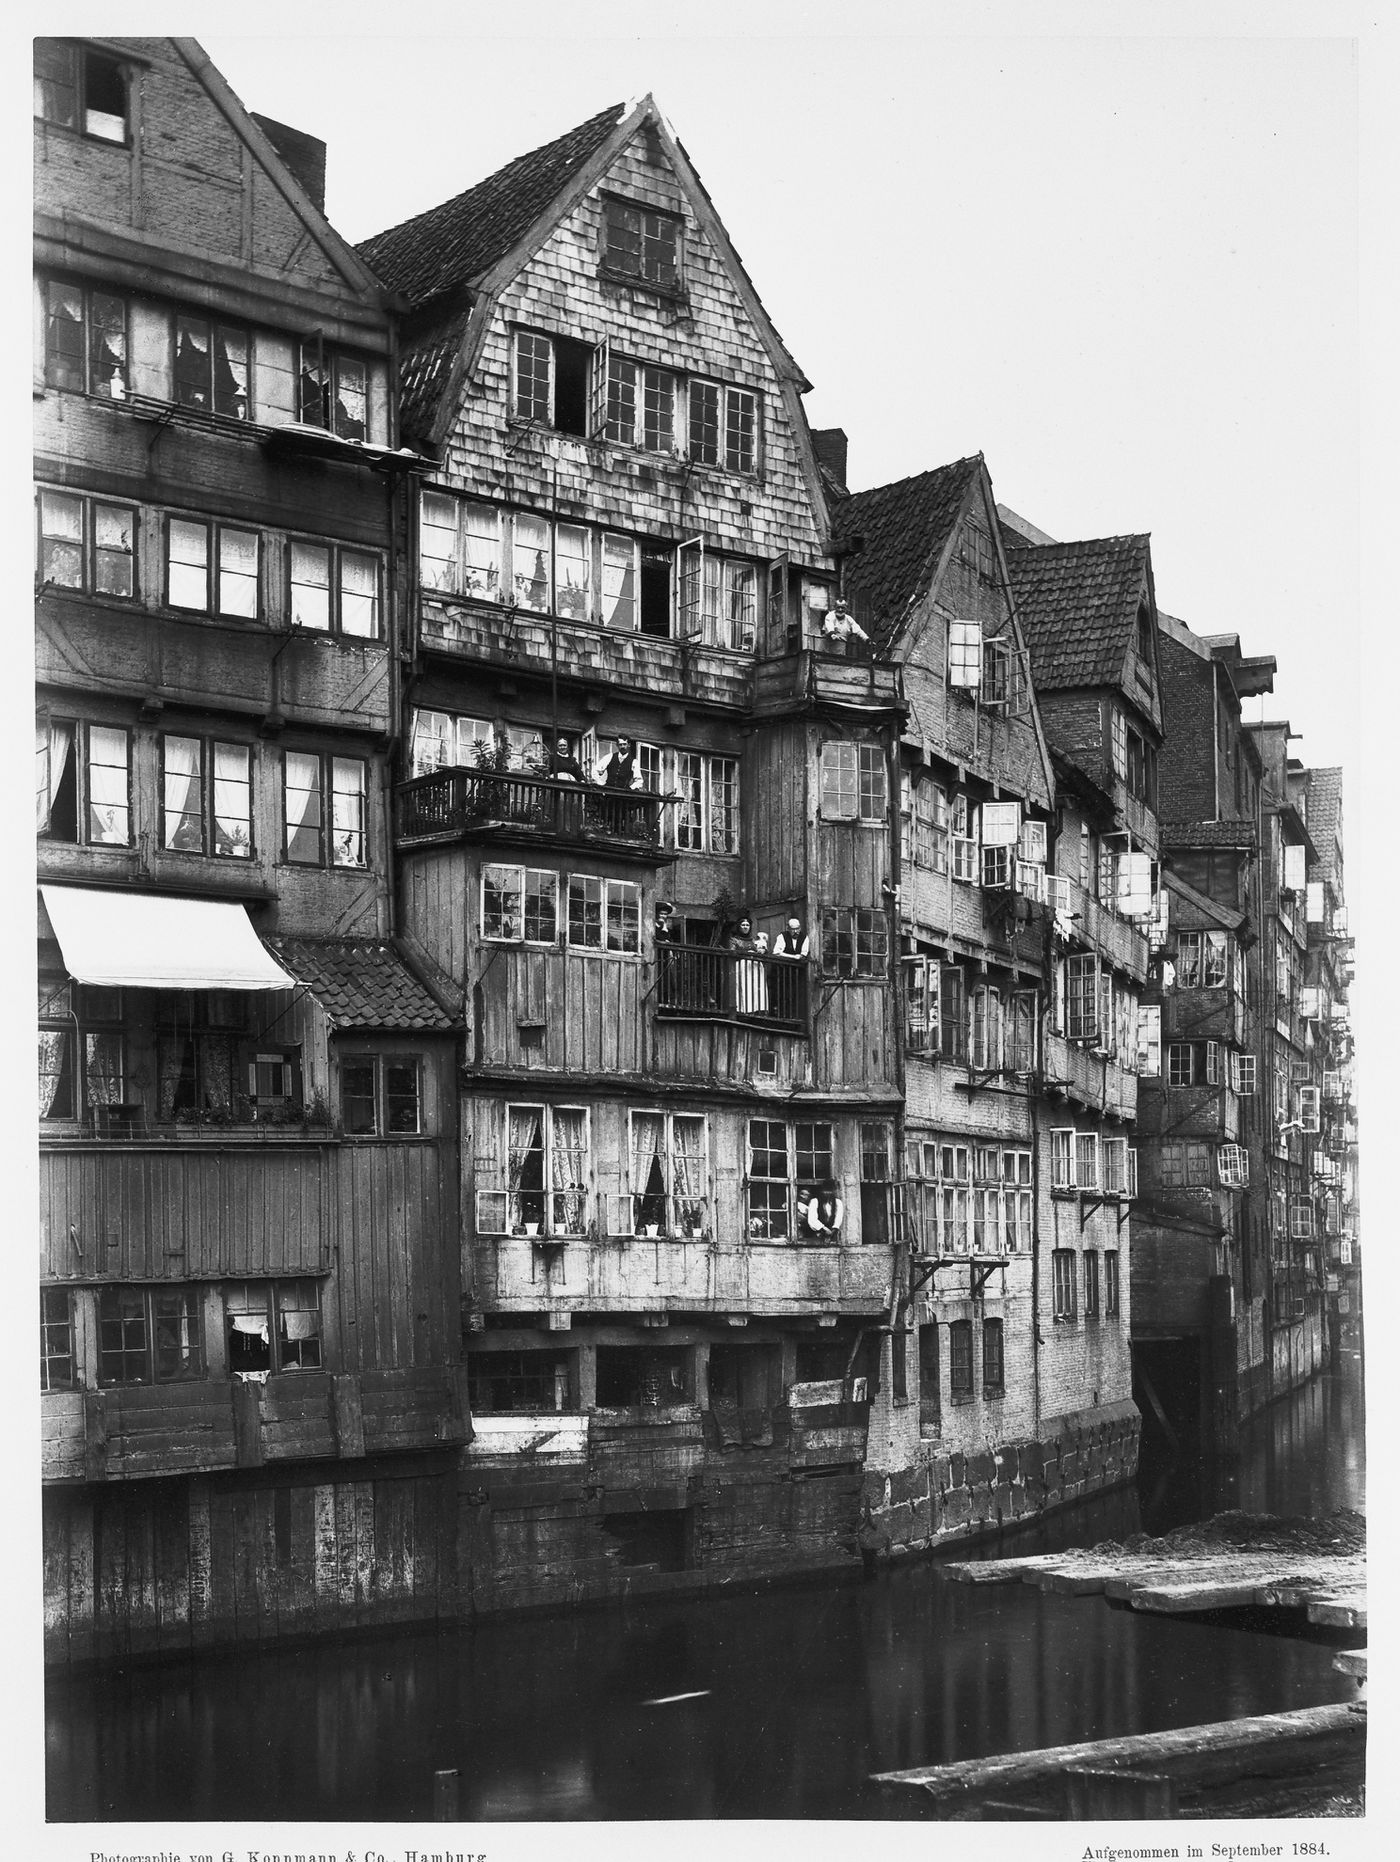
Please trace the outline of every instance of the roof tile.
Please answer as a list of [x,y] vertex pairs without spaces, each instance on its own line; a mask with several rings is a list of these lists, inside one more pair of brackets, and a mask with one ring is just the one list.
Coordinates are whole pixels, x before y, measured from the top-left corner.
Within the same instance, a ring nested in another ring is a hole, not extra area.
[[352,939],[326,940],[269,936],[262,941],[292,975],[317,998],[333,1027],[375,1028],[432,1032],[449,1030],[455,1025],[389,941]]
[[835,547],[863,536],[864,547],[846,561],[844,586],[854,612],[861,618],[878,650],[889,647],[911,604],[926,592],[963,505],[969,483],[983,468],[980,453],[907,479],[833,500],[832,519]]
[[360,242],[356,249],[384,283],[416,305],[479,278],[512,249],[603,144],[622,119],[624,105],[612,105],[550,143],[518,157],[483,180],[440,205]]
[[1119,681],[1135,623],[1150,542],[1146,534],[1031,546],[1012,529],[1003,531],[1010,577],[1025,640],[1031,656],[1033,682],[1038,691],[1110,685]]

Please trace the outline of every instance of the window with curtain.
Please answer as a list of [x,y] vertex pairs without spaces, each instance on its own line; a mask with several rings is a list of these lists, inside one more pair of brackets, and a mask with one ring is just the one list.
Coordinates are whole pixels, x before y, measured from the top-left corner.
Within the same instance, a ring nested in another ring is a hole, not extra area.
[[321,758],[312,754],[287,751],[284,758],[284,812],[287,860],[294,863],[320,864],[322,856],[322,837]]
[[666,1186],[666,1153],[665,1114],[633,1112],[631,1116],[631,1179],[635,1233],[667,1233],[670,1227]]
[[548,613],[551,607],[551,557],[550,524],[545,520],[526,513],[516,513],[512,520],[512,574],[515,604],[533,612]]
[[546,1180],[545,1108],[538,1106],[513,1106],[507,1112],[508,1218],[512,1232],[540,1232],[545,1224]]
[[87,838],[90,844],[127,846],[131,844],[129,780],[130,739],[125,730],[89,724],[85,731],[87,754]]
[[200,853],[204,852],[202,789],[202,744],[198,739],[167,735],[162,740],[163,764],[161,845],[170,850]]
[[365,838],[366,774],[365,764],[357,759],[332,758],[332,864],[339,867],[364,867],[366,863]]

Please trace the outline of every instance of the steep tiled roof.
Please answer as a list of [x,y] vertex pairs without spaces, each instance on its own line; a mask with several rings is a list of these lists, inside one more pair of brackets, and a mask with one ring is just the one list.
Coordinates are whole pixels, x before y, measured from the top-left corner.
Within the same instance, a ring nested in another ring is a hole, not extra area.
[[832,501],[832,521],[836,548],[860,535],[865,546],[845,563],[845,588],[854,612],[861,618],[878,649],[888,646],[911,603],[926,591],[945,545],[961,511],[968,486],[983,467],[980,453],[910,478]]
[[1033,685],[1042,691],[1112,684],[1118,681],[1135,624],[1150,539],[1142,535],[1030,546],[1009,530],[1004,532],[1010,577],[1032,665]]
[[325,940],[270,936],[262,940],[286,969],[317,998],[333,1027],[438,1031],[449,1030],[454,1024],[389,941],[349,939]]
[[1325,877],[1334,878],[1337,821],[1342,799],[1342,768],[1309,769],[1307,780],[1307,818],[1310,835],[1318,851],[1319,864]]
[[1163,822],[1159,824],[1160,841],[1164,848],[1226,847],[1249,848],[1256,844],[1256,830],[1252,820],[1230,820],[1178,822]]
[[387,286],[417,304],[476,279],[510,251],[603,144],[622,118],[623,105],[613,105],[550,143],[521,156],[456,197],[361,242],[356,249]]

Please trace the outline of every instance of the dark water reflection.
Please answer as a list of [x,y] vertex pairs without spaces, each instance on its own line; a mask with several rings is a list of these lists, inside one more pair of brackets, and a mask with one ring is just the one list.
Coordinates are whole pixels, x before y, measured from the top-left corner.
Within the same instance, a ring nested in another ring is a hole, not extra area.
[[[441,1637],[418,1632],[352,1645],[196,1662],[55,1686],[49,1709],[49,1815],[56,1819],[405,1819],[428,1815],[435,1768],[460,1768],[462,1820],[863,1816],[887,1812],[865,1785],[869,1772],[1354,1698],[1354,1684],[1333,1672],[1325,1646],[1154,1617],[1027,1589],[956,1586],[925,1562],[884,1572],[871,1583],[828,1584],[480,1626]],[[1328,1460],[1359,1476],[1358,1394],[1342,1379],[1271,1418],[1238,1475],[1239,1503],[1279,1511],[1311,1504],[1308,1494],[1341,1492],[1339,1474],[1311,1471],[1320,1430]],[[1115,1536],[1137,1525],[1136,1495],[1130,1490],[988,1549],[995,1554]]]

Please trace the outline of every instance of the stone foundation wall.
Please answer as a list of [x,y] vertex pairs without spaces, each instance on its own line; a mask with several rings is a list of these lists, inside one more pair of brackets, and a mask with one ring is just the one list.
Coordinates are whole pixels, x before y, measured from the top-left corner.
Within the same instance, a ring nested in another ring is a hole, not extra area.
[[940,1453],[936,1439],[922,1443],[919,1460],[909,1469],[865,1476],[860,1543],[867,1556],[896,1556],[991,1532],[1130,1481],[1136,1470],[1141,1417],[1130,1399],[1049,1420],[1038,1439],[1008,1443],[979,1453]]

